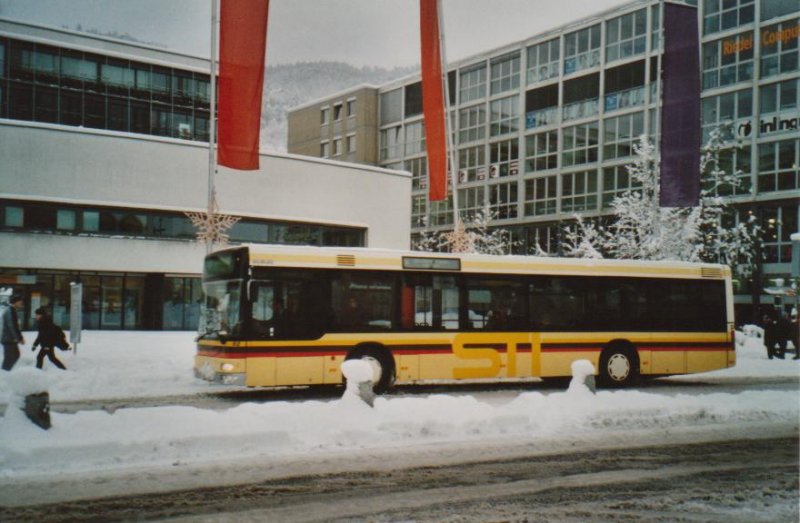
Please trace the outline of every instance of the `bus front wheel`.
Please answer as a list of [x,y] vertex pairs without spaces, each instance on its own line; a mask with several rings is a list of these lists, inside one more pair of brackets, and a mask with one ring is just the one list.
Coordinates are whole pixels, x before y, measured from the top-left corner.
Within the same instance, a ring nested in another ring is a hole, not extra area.
[[373,369],[373,391],[377,394],[383,394],[393,385],[395,378],[395,367],[394,360],[390,353],[383,347],[369,345],[356,347],[346,356],[345,360],[359,359],[368,362]]
[[601,385],[608,388],[622,388],[632,385],[638,377],[639,373],[639,360],[636,351],[633,347],[616,345],[609,347],[602,353],[599,364],[599,380]]

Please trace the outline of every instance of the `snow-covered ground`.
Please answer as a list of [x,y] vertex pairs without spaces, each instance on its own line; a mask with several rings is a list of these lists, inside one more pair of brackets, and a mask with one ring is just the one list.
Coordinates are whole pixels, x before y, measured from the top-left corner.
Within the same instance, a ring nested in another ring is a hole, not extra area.
[[[589,442],[617,445],[689,440],[699,433],[722,438],[796,435],[800,418],[800,398],[796,386],[786,390],[759,390],[757,385],[738,394],[702,393],[670,395],[632,390],[591,392],[583,387],[571,387],[567,392],[523,392],[503,403],[482,401],[476,397],[440,394],[376,398],[373,408],[354,400],[247,403],[225,410],[208,410],[191,407],[120,408],[114,412],[83,411],[72,414],[51,413],[52,429],[44,431],[31,423],[18,407],[21,398],[11,391],[20,384],[44,379],[52,402],[168,395],[192,395],[220,389],[192,377],[193,333],[85,331],[76,354],[57,351],[69,370],[61,371],[46,361],[44,371],[35,370],[30,344],[35,333],[27,333],[23,357],[11,373],[0,373],[0,403],[6,398],[9,405],[0,424],[0,505],[15,491],[2,488],[20,481],[88,476],[99,477],[161,467],[165,470],[258,462],[278,470],[311,470],[322,461],[362,461],[381,456],[407,457],[414,454],[440,458],[455,449],[481,448],[485,456],[512,447],[539,451],[556,450]],[[732,378],[799,378],[800,361],[769,360],[759,338],[739,336],[736,368],[676,379],[710,380]]]

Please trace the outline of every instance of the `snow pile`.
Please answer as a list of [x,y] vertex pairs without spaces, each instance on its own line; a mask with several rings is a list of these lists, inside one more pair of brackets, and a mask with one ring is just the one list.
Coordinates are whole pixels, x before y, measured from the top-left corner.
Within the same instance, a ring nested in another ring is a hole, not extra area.
[[588,360],[582,359],[573,362],[571,366],[572,377],[567,391],[574,394],[594,394],[595,390],[594,376],[595,372],[594,366]]
[[357,359],[353,359],[344,361],[341,366],[342,375],[346,378],[346,389],[341,400],[348,402],[363,402],[371,407],[374,403],[375,395],[372,390],[373,384],[373,369],[371,364],[366,361]]
[[476,444],[490,440],[507,440],[509,445],[544,444],[548,441],[567,442],[578,435],[600,440],[637,441],[655,431],[677,433],[709,427],[731,434],[739,434],[748,427],[767,433],[782,433],[796,429],[799,410],[795,391],[750,391],[736,395],[720,394],[667,396],[633,391],[598,392],[595,396],[579,390],[563,393],[524,393],[503,405],[493,405],[469,396],[438,395],[408,398],[376,398],[373,410],[358,401],[244,404],[223,412],[186,407],[121,409],[112,414],[101,411],[84,411],[73,414],[52,414],[53,427],[47,432],[7,419],[0,426],[0,480],[81,472],[120,470],[131,467],[188,465],[231,460],[268,460],[280,457],[323,456],[335,451],[359,454],[380,449],[409,450],[419,446]]

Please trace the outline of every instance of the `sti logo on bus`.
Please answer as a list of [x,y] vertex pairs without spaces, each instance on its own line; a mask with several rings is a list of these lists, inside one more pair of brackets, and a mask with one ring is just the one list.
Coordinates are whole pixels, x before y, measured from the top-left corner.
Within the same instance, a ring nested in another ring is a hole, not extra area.
[[[537,333],[532,335],[522,334],[515,336],[509,343],[498,342],[495,334],[470,333],[456,335],[453,341],[453,353],[459,358],[475,364],[453,368],[453,378],[460,379],[494,378],[499,375],[503,366],[501,354],[506,353],[506,369],[508,378],[517,376],[517,357],[519,353],[532,353],[532,346],[540,346],[540,337]],[[539,365],[538,358],[531,358],[531,375],[539,375]]]

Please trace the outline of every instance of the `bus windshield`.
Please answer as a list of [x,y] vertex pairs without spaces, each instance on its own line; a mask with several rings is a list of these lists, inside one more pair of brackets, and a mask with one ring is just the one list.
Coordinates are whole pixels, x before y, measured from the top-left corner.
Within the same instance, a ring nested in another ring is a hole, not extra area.
[[218,337],[238,334],[241,327],[240,309],[241,295],[243,280],[229,280],[206,282],[203,285],[206,297],[205,308],[200,327],[200,337]]

